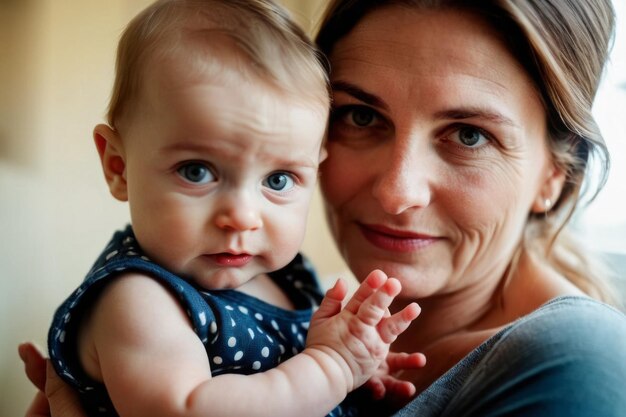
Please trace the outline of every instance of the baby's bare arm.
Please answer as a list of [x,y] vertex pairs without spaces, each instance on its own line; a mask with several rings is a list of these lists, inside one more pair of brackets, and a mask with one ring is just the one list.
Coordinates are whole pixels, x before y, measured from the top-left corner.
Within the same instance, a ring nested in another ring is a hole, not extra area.
[[[382,271],[373,271],[360,286],[343,309],[342,304],[347,292],[345,284],[341,279],[327,293],[319,309],[312,318],[305,350],[272,370],[251,376],[244,382],[236,375],[225,375],[215,378],[221,385],[228,379],[233,386],[245,391],[257,389],[258,384],[273,388],[270,395],[277,399],[278,408],[267,412],[276,415],[296,415],[300,416],[315,415],[325,415],[341,401],[347,393],[357,388],[374,375],[387,357],[390,345],[409,325],[418,315],[420,310],[416,303],[412,303],[393,316],[389,314],[388,307],[400,291],[400,281],[387,277]],[[199,390],[193,398],[199,403],[207,400],[207,391]],[[247,407],[258,409],[258,396],[251,396]],[[228,392],[238,397],[241,392]]]
[[340,402],[348,392],[365,382],[375,371],[388,352],[389,344],[418,314],[418,306],[410,306],[393,316],[389,316],[387,308],[399,290],[399,281],[387,279],[384,274],[377,272],[363,283],[345,309],[341,309],[341,302],[345,296],[345,285],[341,283],[330,290],[311,323],[309,340],[304,351],[271,370],[251,375],[226,374],[212,378],[205,348],[192,329],[186,315],[172,295],[153,279],[138,275],[126,276],[108,286],[99,301],[89,323],[88,336],[81,345],[90,354],[82,355],[92,376],[101,377],[120,416],[267,416],[324,416]]
[[193,331],[188,318],[178,302],[170,292],[153,279],[139,274],[128,274],[118,278],[104,289],[86,323],[82,325],[79,341],[79,352],[82,365],[91,377],[104,383],[119,416],[159,416],[194,415],[185,413],[187,397],[199,385],[211,378],[209,363],[203,345]]
[[341,401],[348,392],[340,368],[336,363],[327,363],[316,350],[295,356],[272,370],[252,375],[227,374],[212,378],[205,348],[190,326],[188,318],[176,299],[155,280],[139,275],[121,277],[107,287],[98,301],[85,329],[88,337],[80,337],[84,365],[92,377],[99,378],[104,382],[119,415],[123,417],[130,416],[251,416],[323,416]]

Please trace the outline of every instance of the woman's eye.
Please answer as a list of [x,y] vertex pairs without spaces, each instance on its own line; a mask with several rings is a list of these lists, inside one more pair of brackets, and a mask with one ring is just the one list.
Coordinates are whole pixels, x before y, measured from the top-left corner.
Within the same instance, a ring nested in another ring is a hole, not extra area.
[[366,107],[354,107],[347,115],[350,119],[351,123],[359,127],[366,127],[372,125],[376,120],[376,114],[370,109]]
[[205,184],[215,180],[215,177],[209,168],[205,164],[199,163],[188,163],[178,168],[177,171],[186,181],[196,184]]
[[485,143],[489,141],[489,140],[481,130],[473,127],[466,126],[460,128],[453,133],[453,137],[455,136],[459,143],[465,146],[470,147],[479,147]]
[[368,107],[359,105],[346,105],[334,109],[331,116],[331,122],[340,122],[348,126],[359,128],[364,128],[376,126],[381,121],[380,117],[376,111]]
[[292,177],[288,174],[283,172],[278,172],[280,173],[275,173],[268,176],[263,183],[264,186],[266,186],[275,191],[285,191],[291,189],[294,185],[294,181]]

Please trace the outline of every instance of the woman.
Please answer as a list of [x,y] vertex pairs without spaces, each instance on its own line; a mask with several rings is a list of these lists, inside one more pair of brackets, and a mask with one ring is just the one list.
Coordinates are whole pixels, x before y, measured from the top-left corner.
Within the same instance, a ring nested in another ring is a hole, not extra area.
[[[333,91],[333,112],[329,129],[329,157],[322,167],[321,180],[330,226],[341,253],[357,278],[376,265],[402,281],[404,298],[419,300],[423,313],[416,324],[393,344],[397,351],[424,351],[429,362],[425,369],[405,375],[423,392],[401,415],[488,415],[492,412],[533,415],[626,415],[626,397],[608,383],[600,396],[620,398],[612,409],[598,401],[584,406],[571,397],[572,383],[591,387],[600,380],[626,380],[626,327],[623,315],[580,296],[584,294],[612,303],[612,296],[582,250],[571,244],[561,232],[576,207],[590,157],[595,153],[608,162],[607,151],[590,111],[607,55],[613,27],[613,12],[609,1],[558,1],[337,1],[332,4],[316,41],[330,60]],[[550,366],[558,360],[575,362],[576,355],[595,356],[584,368]],[[600,356],[601,347],[580,340],[614,338],[615,344],[606,346],[618,357]],[[604,375],[614,365],[614,375]],[[600,328],[588,329],[596,321]],[[524,316],[522,323],[510,324]]]
[[[607,56],[614,23],[610,0],[478,1],[423,1],[337,0],[331,3],[316,40],[330,61],[334,101],[329,127],[328,158],[321,169],[321,182],[330,226],[338,247],[357,278],[377,267],[401,280],[403,289],[398,305],[417,299],[423,309],[419,320],[393,344],[396,351],[423,351],[429,359],[426,368],[401,375],[416,384],[418,395],[398,412],[399,416],[519,415],[626,416],[626,317],[599,300],[610,304],[618,302],[583,249],[567,238],[564,229],[577,206],[591,158],[595,155],[604,162],[600,184],[606,176],[609,155],[590,111]],[[54,378],[47,389],[61,388],[52,398],[53,415],[72,401]],[[38,356],[26,346],[21,348],[36,376],[43,372]]]

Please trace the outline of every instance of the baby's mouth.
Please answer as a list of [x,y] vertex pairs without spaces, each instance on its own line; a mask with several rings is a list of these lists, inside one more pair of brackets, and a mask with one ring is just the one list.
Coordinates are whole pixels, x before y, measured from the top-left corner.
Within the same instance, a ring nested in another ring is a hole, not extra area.
[[253,256],[249,254],[245,253],[238,254],[234,254],[226,252],[222,252],[205,256],[220,266],[231,267],[239,267],[244,266],[252,260]]

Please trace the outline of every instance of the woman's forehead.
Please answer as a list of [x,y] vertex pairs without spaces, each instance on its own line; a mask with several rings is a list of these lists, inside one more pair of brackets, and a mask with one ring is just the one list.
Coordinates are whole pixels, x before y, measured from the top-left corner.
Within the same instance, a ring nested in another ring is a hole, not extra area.
[[333,70],[331,77],[334,81],[349,81],[364,71],[381,78],[395,78],[396,82],[422,77],[446,77],[450,75],[481,81],[491,89],[506,88],[510,85],[512,75],[532,89],[532,83],[524,70],[495,31],[481,17],[466,11],[449,9],[437,10],[409,9],[398,5],[377,10],[365,16],[349,34],[337,42],[330,56]]
[[506,46],[500,39],[500,35],[481,17],[468,11],[452,9],[434,10],[413,9],[396,5],[378,9],[368,14],[343,38],[336,43],[330,56],[333,61],[342,56],[357,54],[366,55],[371,52],[385,53],[398,59],[404,59],[405,65],[411,65],[413,59],[426,60],[433,54],[442,53],[462,58],[463,52],[481,54],[490,57],[493,47],[506,51]]

